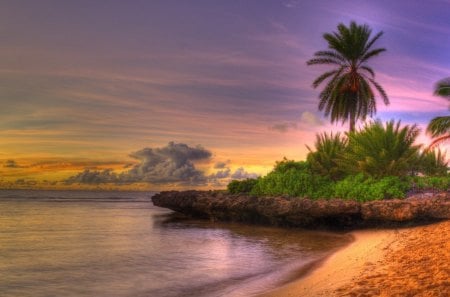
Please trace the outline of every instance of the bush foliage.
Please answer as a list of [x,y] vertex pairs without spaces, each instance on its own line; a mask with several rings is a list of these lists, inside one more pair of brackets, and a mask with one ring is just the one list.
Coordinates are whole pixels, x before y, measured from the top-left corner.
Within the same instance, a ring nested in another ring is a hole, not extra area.
[[334,197],[345,199],[354,199],[362,202],[365,201],[386,199],[393,198],[404,198],[409,188],[409,184],[398,177],[394,176],[389,176],[379,179],[375,179],[371,177],[365,177],[362,173],[355,176],[348,176],[343,180],[336,183],[335,188]]
[[439,150],[430,150],[432,151],[426,150],[428,151],[423,152],[420,158],[419,171],[423,174],[429,176],[446,176],[448,169],[448,161],[446,161],[444,153]]
[[[297,162],[285,159],[276,163],[274,169],[264,177],[231,182],[228,186],[229,193],[246,193],[259,196],[271,196],[280,195],[296,197],[352,199],[362,201],[397,198],[404,198],[409,191],[448,191],[450,187],[450,176],[448,172],[448,164],[443,153],[439,151],[426,151],[419,153],[420,146],[414,144],[420,130],[415,126],[401,126],[399,122],[390,121],[383,125],[379,120],[366,125],[358,131],[350,132],[343,136],[338,133],[334,135],[325,133],[317,135],[314,150],[308,147],[309,152],[306,161]],[[417,177],[418,172],[427,176]]]
[[384,126],[379,120],[363,126],[362,130],[348,133],[348,145],[344,153],[340,159],[339,164],[349,174],[357,174],[361,173],[376,178],[381,178],[387,176],[403,176],[413,171],[419,161],[418,153],[420,147],[413,144],[419,134],[419,129],[415,126],[407,126],[401,127],[400,121],[396,123],[393,121],[388,122]]
[[246,193],[250,193],[253,188],[257,182],[257,179],[245,179],[245,180],[238,181],[240,180],[234,180],[229,183],[227,187],[228,192],[232,194]]
[[344,153],[348,143],[346,138],[339,133],[334,135],[332,134],[323,133],[316,136],[315,151],[307,146],[308,151],[307,160],[310,165],[312,172],[332,179],[337,180],[343,177],[345,173],[340,166],[338,166],[339,159]]
[[447,176],[427,176],[419,177],[417,176],[412,178],[412,183],[411,181],[412,189],[412,190],[421,191],[449,191],[450,189],[450,175],[445,175]]
[[330,191],[328,187],[331,181],[328,178],[313,174],[307,162],[297,162],[286,159],[277,163],[274,170],[264,177],[259,179],[250,193],[254,195],[280,195],[304,197],[318,198],[328,196]]

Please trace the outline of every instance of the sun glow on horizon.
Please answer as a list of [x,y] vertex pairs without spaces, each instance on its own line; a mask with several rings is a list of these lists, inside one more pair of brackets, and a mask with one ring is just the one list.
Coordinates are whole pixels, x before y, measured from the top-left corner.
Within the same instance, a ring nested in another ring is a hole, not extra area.
[[[123,2],[113,3],[107,10],[98,2],[76,6],[70,1],[57,4],[45,0],[37,2],[0,4],[0,23],[5,41],[1,48],[0,77],[2,84],[0,91],[0,188],[110,188],[143,189],[222,188],[232,176],[245,178],[268,173],[276,162],[283,159],[304,160],[308,152],[306,145],[313,147],[316,133],[346,131],[349,123],[332,124],[317,109],[319,90],[312,88],[311,83],[325,69],[308,67],[305,63],[316,51],[327,47],[321,34],[334,30],[337,24],[355,21],[368,24],[376,32],[385,32],[379,42],[387,51],[373,60],[377,80],[385,89],[392,103],[386,107],[377,99],[378,112],[374,117],[384,121],[395,119],[409,125],[416,123],[423,129],[418,141],[427,145],[431,140],[425,133],[426,126],[433,117],[448,114],[448,100],[432,95],[435,82],[449,75],[450,61],[444,57],[450,46],[442,41],[449,35],[445,27],[450,25],[446,12],[450,7],[448,3],[403,5],[407,2],[332,3],[328,1],[276,2],[261,3],[220,1],[195,5],[176,5],[163,1],[145,2],[138,6]],[[180,144],[172,155],[169,151],[172,142]],[[447,142],[440,147],[450,155],[450,148]]]

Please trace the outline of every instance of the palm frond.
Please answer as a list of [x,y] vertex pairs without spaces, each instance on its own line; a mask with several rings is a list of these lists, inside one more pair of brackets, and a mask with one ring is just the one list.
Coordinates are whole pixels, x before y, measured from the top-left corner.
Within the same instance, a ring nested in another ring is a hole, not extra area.
[[317,57],[323,57],[336,59],[344,63],[346,62],[345,58],[343,57],[342,56],[342,55],[335,51],[319,51],[313,54]]
[[338,73],[340,71],[338,70],[331,70],[333,71],[326,72],[321,75],[318,77],[316,79],[312,84],[314,88],[318,87],[322,82],[331,76],[332,76]]
[[375,87],[380,94],[385,104],[385,105],[389,105],[390,103],[389,99],[384,89],[373,79],[369,78],[369,80]]
[[374,78],[375,77],[375,73],[371,67],[367,66],[363,65],[365,66],[360,66],[361,69],[367,71],[371,76],[371,78]]
[[314,58],[307,61],[307,65],[313,65],[320,64],[325,65],[329,64],[336,65],[341,65],[341,62],[338,61],[334,59],[328,58]]
[[431,144],[429,145],[429,149],[431,149],[435,147],[439,144],[447,141],[450,141],[450,134],[448,134],[437,138],[433,140]]
[[446,78],[442,80],[441,80],[435,85],[435,89],[434,94],[443,97],[449,97],[449,101],[450,99],[450,78]]
[[364,48],[364,53],[368,53],[367,52],[379,38],[383,35],[383,31],[381,31],[377,33],[366,45],[365,50]]
[[427,132],[431,134],[432,137],[436,137],[441,136],[445,134],[450,134],[450,116],[442,116],[440,117],[436,117],[430,121],[430,122],[427,128]]
[[384,48],[377,48],[379,49],[372,50],[368,52],[361,58],[360,63],[364,63],[365,62],[371,58],[378,55],[387,50]]

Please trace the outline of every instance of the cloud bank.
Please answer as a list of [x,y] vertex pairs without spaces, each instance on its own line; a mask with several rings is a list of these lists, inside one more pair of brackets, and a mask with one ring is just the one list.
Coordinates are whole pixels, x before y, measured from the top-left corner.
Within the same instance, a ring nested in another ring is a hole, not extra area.
[[24,166],[20,166],[15,160],[10,159],[8,160],[4,163],[4,167],[7,168],[24,168]]
[[169,142],[166,146],[158,148],[144,148],[129,155],[138,162],[133,165],[127,164],[128,170],[121,173],[115,173],[112,169],[98,170],[87,169],[63,181],[67,184],[88,184],[92,185],[109,183],[116,184],[148,183],[153,184],[171,184],[196,186],[209,184],[220,185],[224,185],[232,179],[256,178],[259,174],[247,172],[243,167],[238,168],[233,173],[229,166],[230,161],[220,162],[216,162],[212,167],[217,170],[215,173],[208,175],[196,168],[194,162],[203,161],[209,161],[212,156],[212,152],[200,146],[192,147],[186,144],[182,143]]
[[129,155],[140,163],[132,167],[132,169],[125,173],[120,175],[120,179],[129,182],[171,183],[177,183],[198,184],[204,182],[206,179],[203,173],[195,168],[193,161],[207,160],[212,156],[211,152],[199,146],[190,148],[187,144],[170,142],[166,147],[153,149],[151,148],[145,148]]
[[91,184],[109,183],[122,184],[145,182],[155,184],[175,183],[193,185],[198,185],[206,182],[206,178],[204,174],[195,167],[193,161],[207,160],[212,156],[211,152],[199,146],[191,147],[186,144],[170,142],[167,146],[159,148],[145,148],[129,155],[139,163],[132,165],[130,170],[118,174],[109,169],[101,171],[86,169],[82,172],[65,180],[65,183],[70,184],[76,183]]

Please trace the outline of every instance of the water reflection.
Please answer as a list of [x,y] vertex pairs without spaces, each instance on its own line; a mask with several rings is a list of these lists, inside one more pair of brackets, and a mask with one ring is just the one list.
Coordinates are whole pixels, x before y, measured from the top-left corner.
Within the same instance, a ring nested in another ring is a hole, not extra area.
[[[52,193],[52,201],[43,193],[31,193],[34,198],[26,199],[26,192],[20,194],[20,199],[3,199],[0,192],[0,280],[1,296],[159,296],[163,297],[178,296],[248,296],[285,279],[286,273],[291,272],[324,253],[346,242],[348,238],[334,234],[232,224],[214,223],[208,221],[182,220],[171,211],[154,207],[148,201],[148,195],[129,193],[103,193],[93,192],[81,194],[67,193]],[[94,202],[98,195],[102,202]],[[112,196],[121,200],[111,200]],[[71,198],[63,203],[65,197]]]

